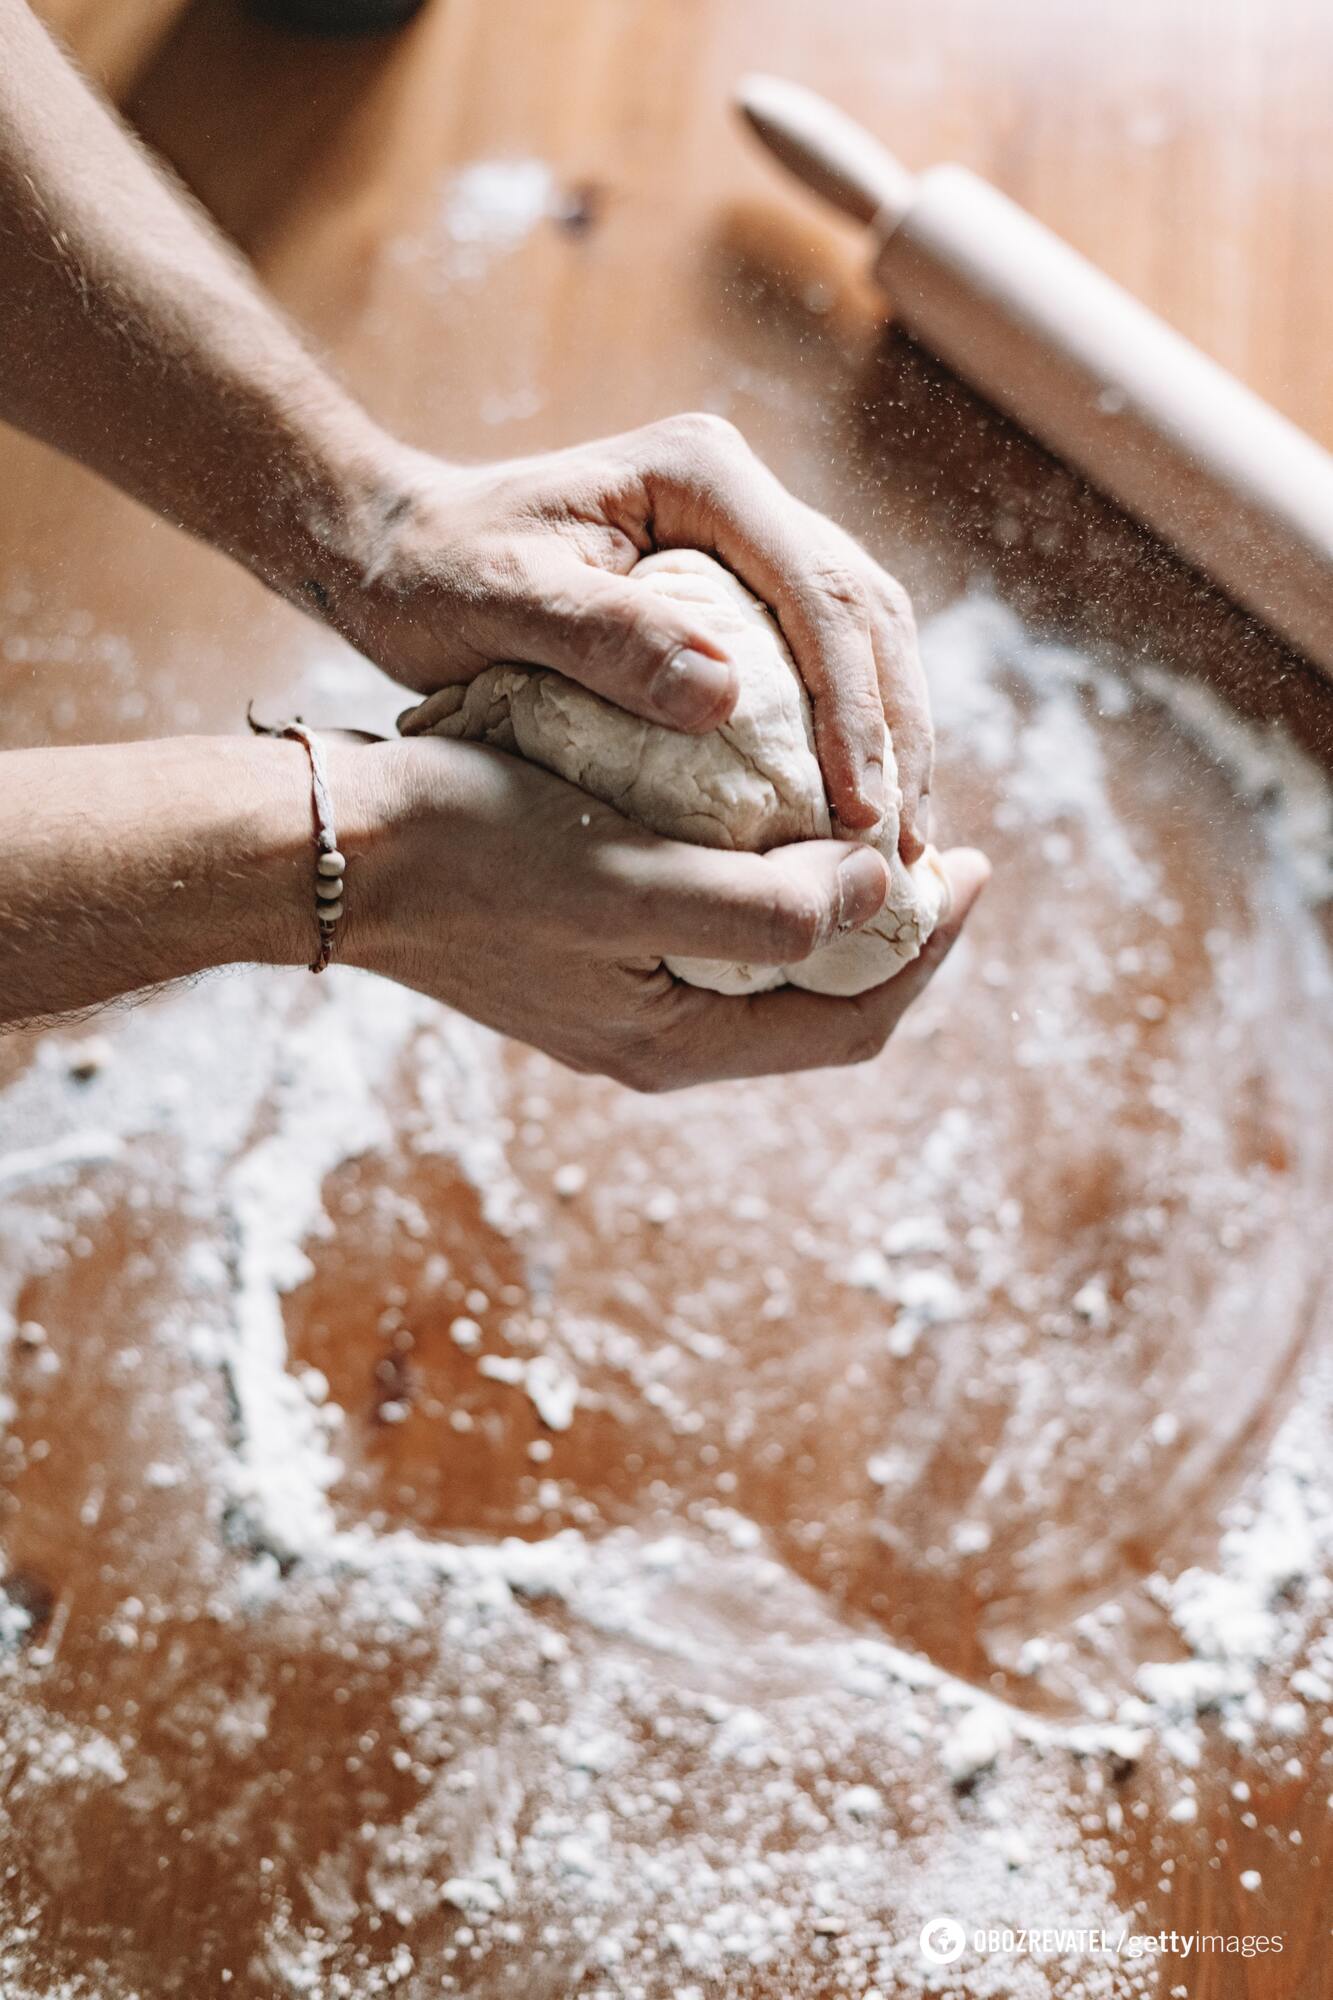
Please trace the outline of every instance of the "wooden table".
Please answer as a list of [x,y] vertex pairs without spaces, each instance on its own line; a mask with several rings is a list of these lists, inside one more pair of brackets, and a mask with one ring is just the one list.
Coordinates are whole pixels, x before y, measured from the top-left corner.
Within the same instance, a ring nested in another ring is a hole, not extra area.
[[[110,1055],[70,1053],[77,1031],[9,1044],[0,1153],[57,1143],[10,1196],[16,1321],[4,1532],[11,1598],[31,1614],[4,1690],[6,1994],[839,1994],[924,1992],[914,1933],[930,1914],[1027,1923],[1281,1934],[1281,1958],[960,1962],[933,1991],[1284,1997],[1331,1993],[1330,1704],[1314,1691],[1247,1741],[1233,1710],[1120,1756],[1105,1732],[1143,1662],[1187,1655],[1144,1579],[1219,1562],[1218,1525],[1299,1403],[1322,1441],[1327,998],[1306,979],[1322,935],[1271,872],[1247,809],[1158,715],[1123,722],[1051,652],[1008,673],[983,621],[994,697],[1104,763],[1097,825],[1015,738],[988,767],[957,639],[939,638],[944,813],[1003,863],[965,966],[881,1071],[645,1103],[401,1009],[361,981],[339,988],[349,1127],[324,1158],[300,1094],[311,996],[296,983],[242,975],[109,1025]],[[1308,673],[886,328],[854,238],[773,173],[728,115],[729,85],[748,66],[799,77],[881,132],[909,165],[952,156],[988,174],[1326,443],[1333,444],[1333,156],[1326,109],[1333,17],[1313,0],[1124,6],[783,0],[438,0],[393,40],[328,44],[256,26],[228,4],[53,5],[48,10],[374,411],[424,447],[482,457],[547,448],[693,406],[730,415],[794,488],[863,535],[930,613],[975,584],[1118,672],[1145,658],[1207,677],[1333,760],[1333,700]],[[36,446],[2,439],[0,662],[7,743],[225,729],[298,676],[330,721],[386,708],[368,673],[247,578]],[[285,1500],[246,1492],[247,1405],[302,1426],[260,1364],[282,1298],[291,1369],[346,1411],[331,1492],[342,1557],[310,1557],[308,1453]],[[513,1554],[444,1587],[422,1580],[440,1546],[546,1539],[559,1527],[586,1537],[549,1598]],[[512,1380],[548,1338],[576,1364],[581,1402],[563,1430]],[[972,1779],[953,1734],[971,1687],[1002,1697],[1010,1742]],[[281,1272],[263,1217],[291,1188],[310,1267]],[[1120,835],[1164,872],[1135,904],[1112,865]],[[1321,1555],[1267,1608],[1316,1617]],[[397,1585],[381,1576],[392,1535],[413,1538]],[[936,1276],[911,1307],[901,1259]],[[1099,992],[1081,938],[1116,974]]]

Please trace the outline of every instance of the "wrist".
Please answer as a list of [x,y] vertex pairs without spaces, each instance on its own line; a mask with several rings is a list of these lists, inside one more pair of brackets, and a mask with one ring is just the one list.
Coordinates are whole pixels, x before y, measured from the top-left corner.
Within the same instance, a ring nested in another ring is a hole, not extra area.
[[405,526],[415,512],[422,481],[416,453],[381,430],[354,406],[331,413],[315,434],[307,433],[291,447],[285,491],[279,498],[277,532],[267,534],[262,554],[252,564],[276,592],[360,645],[370,598],[393,597],[399,589],[399,554]]
[[[316,834],[311,760],[305,745],[290,738],[264,737],[252,740],[208,739],[208,753],[216,762],[228,809],[224,862],[215,872],[222,878],[209,899],[218,919],[214,961],[309,967],[319,950]],[[344,946],[352,930],[375,930],[367,909],[386,831],[367,766],[375,751],[326,735],[321,738],[337,845],[347,862],[344,914],[337,927],[334,960],[347,956]]]
[[[225,835],[220,827],[215,846],[226,858],[209,872],[221,877],[208,898],[217,931],[208,951],[211,964],[250,963],[295,966],[313,958],[313,853],[309,762],[298,743],[275,740],[205,739],[197,754],[214,768],[213,783],[219,787],[228,813]],[[199,843],[201,861],[216,842],[208,837]]]
[[[406,825],[413,812],[406,746],[395,741],[362,743],[349,738],[325,737],[324,744],[329,786],[339,849],[346,858],[344,912],[336,930],[335,961],[378,972],[390,972],[396,960],[395,941],[400,931]],[[312,861],[310,928],[306,932],[307,946],[314,929]]]
[[503,814],[503,781],[508,760],[475,748],[436,740],[393,740],[362,746],[349,739],[326,742],[340,845],[347,857],[345,904],[335,955],[339,961],[438,993],[438,963],[463,909],[475,902],[475,854],[486,823]]

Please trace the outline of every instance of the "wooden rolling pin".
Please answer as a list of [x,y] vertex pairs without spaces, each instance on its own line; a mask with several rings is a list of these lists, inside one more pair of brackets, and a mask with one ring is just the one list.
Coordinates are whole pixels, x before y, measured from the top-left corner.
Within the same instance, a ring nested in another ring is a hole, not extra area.
[[738,87],[738,106],[761,139],[799,178],[873,231],[876,275],[890,292],[900,320],[917,340],[1029,432],[1170,543],[1237,600],[1333,677],[1333,457],[1000,192],[960,165],[942,165],[913,176],[858,125],[813,92],[776,78],[752,75]]

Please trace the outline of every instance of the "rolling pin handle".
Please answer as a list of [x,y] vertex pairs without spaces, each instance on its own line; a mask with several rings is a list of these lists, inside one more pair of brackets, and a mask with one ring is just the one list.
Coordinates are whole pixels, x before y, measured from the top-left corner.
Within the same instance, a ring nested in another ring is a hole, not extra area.
[[736,93],[739,109],[767,147],[805,183],[877,234],[876,275],[893,297],[896,316],[915,340],[1143,523],[1333,677],[1333,457],[998,190],[960,166],[936,166],[915,179],[852,120],[801,86],[770,77],[745,78]]
[[876,224],[882,234],[890,233],[906,212],[914,196],[915,178],[859,124],[814,92],[778,77],[753,73],[741,79],[736,92],[737,107],[764,144],[798,178],[858,222]]

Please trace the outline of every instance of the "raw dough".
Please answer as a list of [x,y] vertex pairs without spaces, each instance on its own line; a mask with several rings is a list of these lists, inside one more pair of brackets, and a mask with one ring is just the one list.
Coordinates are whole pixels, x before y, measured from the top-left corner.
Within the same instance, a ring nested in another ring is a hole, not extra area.
[[[773,615],[728,571],[702,552],[672,551],[646,556],[630,573],[632,580],[665,596],[706,606],[706,621],[735,663],[739,677],[739,700],[727,724],[704,736],[689,736],[637,718],[550,670],[513,665],[490,667],[469,684],[441,689],[402,719],[401,729],[484,743],[535,762],[662,835],[710,846],[756,851],[832,833],[828,805],[815,751],[810,705],[798,671]],[[888,808],[881,824],[865,835],[890,864],[891,884],[886,906],[873,921],[790,966],[773,967],[691,959],[666,959],[669,971],[692,984],[731,994],[758,992],[787,983],[825,994],[852,995],[885,981],[917,956],[943,909],[948,889],[934,849],[907,869],[897,852],[901,799],[892,747],[886,730],[885,771]]]

